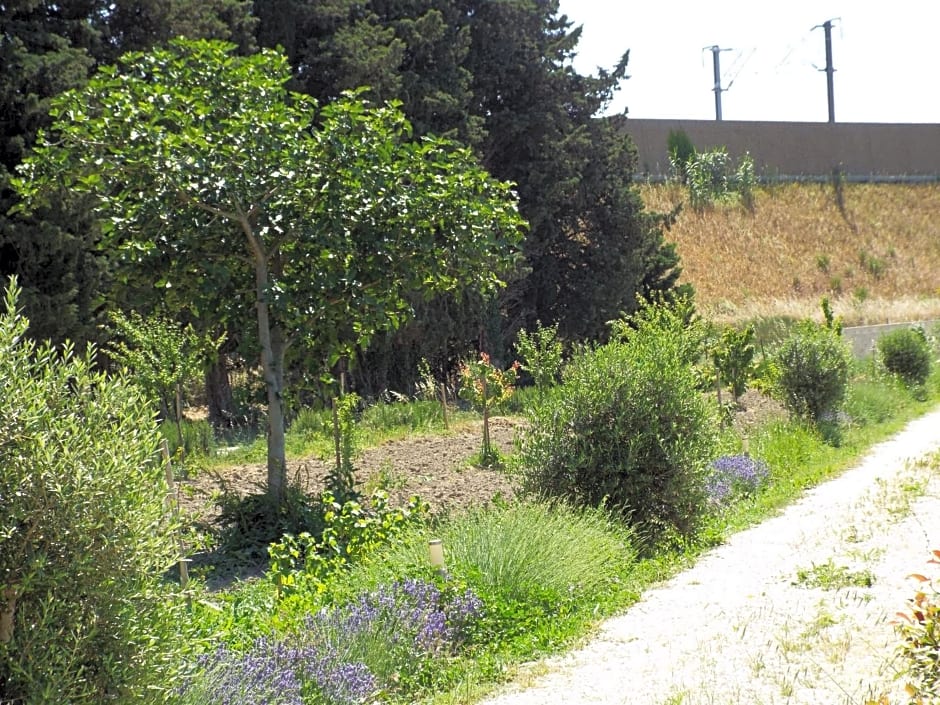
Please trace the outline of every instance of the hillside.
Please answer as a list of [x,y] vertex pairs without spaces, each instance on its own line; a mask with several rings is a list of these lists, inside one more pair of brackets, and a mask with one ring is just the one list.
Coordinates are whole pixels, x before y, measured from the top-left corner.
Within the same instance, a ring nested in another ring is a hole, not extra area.
[[[839,195],[832,184],[785,184],[761,188],[756,194],[753,213],[739,206],[718,206],[700,214],[685,206],[667,236],[667,240],[675,242],[683,265],[683,281],[693,284],[700,309],[716,321],[731,321],[776,315],[817,316],[821,297],[827,295],[848,324],[877,323],[940,318],[940,184],[907,185],[891,184],[844,184]],[[675,184],[640,185],[643,200],[649,210],[663,212],[687,200],[685,189]]]

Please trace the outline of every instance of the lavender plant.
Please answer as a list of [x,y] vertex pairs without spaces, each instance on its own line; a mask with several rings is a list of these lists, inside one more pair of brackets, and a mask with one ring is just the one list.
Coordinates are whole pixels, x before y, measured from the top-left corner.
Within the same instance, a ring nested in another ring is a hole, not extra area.
[[211,703],[224,703],[228,705],[248,705],[254,703],[267,703],[271,705],[302,705],[302,683],[298,675],[298,665],[308,659],[307,651],[290,648],[284,644],[260,639],[247,654],[239,654],[222,645],[214,653],[203,656],[199,661],[197,673],[181,688],[179,704],[207,705]]
[[756,491],[767,479],[769,474],[769,467],[764,461],[753,458],[748,455],[726,455],[718,458],[710,465],[710,473],[706,481],[706,487],[709,499],[712,504],[718,506],[726,505],[737,498],[749,495]]
[[482,603],[471,590],[444,592],[434,584],[414,579],[406,579],[365,594],[350,604],[342,607],[322,610],[306,619],[303,643],[329,648],[340,662],[367,664],[382,685],[417,683],[436,659],[449,656],[464,639],[471,624],[482,612]]
[[331,645],[297,645],[288,640],[278,641],[259,639],[247,653],[240,654],[224,646],[203,657],[197,665],[197,673],[181,688],[177,702],[181,705],[234,705],[302,705],[307,702],[322,705],[358,705],[366,701],[378,691],[376,678],[364,663],[344,660]]

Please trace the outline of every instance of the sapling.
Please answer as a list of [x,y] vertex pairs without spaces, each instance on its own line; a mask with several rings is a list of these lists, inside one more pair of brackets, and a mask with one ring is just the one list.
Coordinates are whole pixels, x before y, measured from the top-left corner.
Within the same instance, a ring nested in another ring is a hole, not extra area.
[[459,372],[461,385],[459,395],[481,413],[483,418],[483,438],[481,456],[481,463],[485,466],[495,464],[499,461],[498,452],[492,447],[489,430],[489,415],[492,408],[512,397],[520,363],[515,362],[505,370],[501,370],[494,365],[487,353],[481,352],[478,360],[469,360],[462,363]]

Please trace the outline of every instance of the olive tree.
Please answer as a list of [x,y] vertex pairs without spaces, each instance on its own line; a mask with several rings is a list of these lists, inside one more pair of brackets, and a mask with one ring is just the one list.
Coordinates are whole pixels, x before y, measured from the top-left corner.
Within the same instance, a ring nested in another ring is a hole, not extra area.
[[77,356],[69,343],[60,348],[34,343],[26,334],[29,322],[16,311],[19,290],[14,282],[6,291],[4,311],[0,311],[0,619],[0,703],[65,703],[144,702],[173,675],[181,647],[177,621],[186,615],[184,595],[165,580],[166,570],[179,559],[175,528],[163,504],[167,489],[157,450],[159,435],[148,397],[128,378],[110,378],[95,370],[93,351]]
[[491,179],[466,148],[439,138],[412,139],[409,123],[395,105],[368,106],[352,92],[325,106],[285,88],[292,75],[286,58],[274,50],[238,57],[229,43],[177,40],[154,52],[126,54],[116,66],[102,68],[85,88],[68,92],[53,100],[54,125],[21,167],[17,183],[27,205],[41,203],[63,186],[92,195],[104,229],[103,244],[120,265],[151,276],[153,284],[174,291],[176,299],[202,315],[231,320],[251,302],[268,407],[268,494],[279,501],[285,484],[284,361],[289,345],[309,343],[337,356],[368,341],[375,332],[397,326],[409,314],[408,301],[417,291],[430,295],[471,285],[485,291],[495,288],[513,259],[523,226],[510,185]]

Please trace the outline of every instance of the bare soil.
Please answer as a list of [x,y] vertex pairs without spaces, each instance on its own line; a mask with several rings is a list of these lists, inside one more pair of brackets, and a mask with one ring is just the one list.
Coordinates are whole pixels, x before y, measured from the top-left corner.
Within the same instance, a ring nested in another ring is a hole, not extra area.
[[[381,486],[388,490],[392,504],[404,504],[413,494],[430,503],[432,514],[442,514],[485,504],[497,497],[508,500],[515,496],[518,486],[502,469],[477,467],[469,461],[481,450],[482,436],[481,423],[445,435],[417,436],[389,442],[362,452],[355,460],[357,488],[366,495]],[[212,522],[216,511],[213,498],[224,490],[242,497],[262,492],[266,482],[266,467],[262,464],[232,466],[219,472],[203,473],[181,483],[181,506],[184,513],[203,522]],[[313,458],[288,462],[288,478],[307,493],[316,495],[325,488],[325,482],[332,466],[331,461]],[[510,454],[521,421],[497,416],[490,420],[491,440],[501,453]]]

